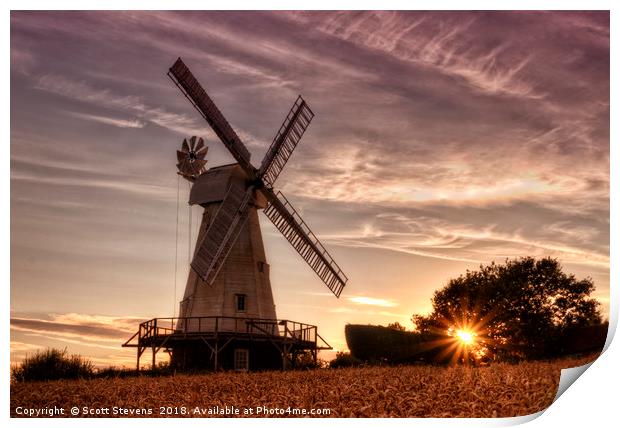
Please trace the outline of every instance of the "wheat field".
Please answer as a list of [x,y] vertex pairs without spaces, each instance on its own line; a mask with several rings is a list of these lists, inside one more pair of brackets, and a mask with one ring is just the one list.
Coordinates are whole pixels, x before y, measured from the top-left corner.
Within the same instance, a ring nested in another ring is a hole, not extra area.
[[25,409],[57,407],[64,409],[64,416],[71,417],[69,412],[72,407],[78,407],[80,417],[91,416],[205,417],[210,416],[282,417],[295,416],[328,417],[506,417],[526,415],[543,410],[551,404],[556,394],[561,369],[585,364],[593,360],[595,356],[513,364],[493,364],[487,367],[447,367],[425,366],[370,367],[279,372],[245,373],[222,373],[198,375],[180,375],[164,377],[146,377],[24,383],[12,383],[10,396],[12,416],[22,416]]

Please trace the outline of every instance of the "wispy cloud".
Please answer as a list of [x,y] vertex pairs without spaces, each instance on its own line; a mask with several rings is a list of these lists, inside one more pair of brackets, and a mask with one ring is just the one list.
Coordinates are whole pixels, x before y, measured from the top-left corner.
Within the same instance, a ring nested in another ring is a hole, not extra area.
[[502,60],[502,53],[507,47],[499,43],[486,49],[477,49],[471,37],[472,29],[477,23],[475,17],[455,20],[438,15],[433,19],[428,19],[423,15],[416,17],[406,13],[379,11],[352,13],[347,11],[320,15],[309,13],[294,13],[289,16],[336,37],[352,42],[367,48],[387,53],[398,59],[422,64],[432,68],[441,73],[462,78],[473,87],[485,93],[510,95],[531,98],[543,98],[544,94],[536,89],[532,84],[519,76],[519,72],[530,62],[531,56],[525,55],[515,63],[511,57],[510,64]]
[[16,341],[11,341],[10,343],[10,347],[11,353],[18,352],[28,352],[35,351],[43,347],[40,345],[22,342]]
[[[47,74],[40,77],[34,88],[73,99],[96,107],[128,112],[133,114],[143,121],[147,121],[171,130],[185,136],[202,134],[204,128],[197,125],[198,121],[179,114],[169,112],[160,107],[152,107],[145,105],[139,96],[131,95],[119,95],[106,88],[97,88],[83,81],[77,81],[58,75]],[[144,127],[142,126],[127,126],[128,122],[135,125],[144,123],[139,121],[127,122],[121,122],[115,120],[94,115],[85,115],[84,117],[119,126],[120,122],[126,127]]]
[[412,314],[385,310],[378,310],[373,308],[374,305],[365,305],[361,308],[358,303],[355,307],[347,306],[340,306],[328,309],[331,314],[345,314],[362,318],[369,318],[367,317],[378,318],[391,322],[398,320],[409,319]]
[[[324,234],[322,239],[333,244],[347,247],[379,249],[448,260],[478,263],[484,263],[494,259],[500,261],[506,258],[514,258],[526,254],[538,257],[556,257],[568,263],[578,263],[601,269],[609,268],[608,248],[604,245],[597,245],[599,229],[592,227],[581,227],[573,222],[563,221],[551,224],[543,228],[544,232],[538,228],[531,230],[516,226],[506,228],[496,224],[467,223],[453,219],[443,220],[417,213],[409,214],[402,212],[402,208],[392,207],[393,211],[371,214],[356,228],[351,228],[348,233]],[[567,230],[567,233],[558,232],[558,228]]]
[[123,352],[120,345],[136,332],[138,325],[143,319],[132,317],[117,317],[89,314],[65,313],[63,314],[42,314],[37,317],[23,315],[19,316],[12,316],[10,321],[11,331],[11,358],[12,362],[18,362],[25,356],[46,347],[55,347],[66,348],[72,353],[81,353],[83,349],[90,349],[90,353],[97,355],[103,352],[117,351],[112,355],[103,358],[99,357],[93,359],[96,365],[103,365],[131,363],[127,352]]
[[33,55],[29,50],[21,48],[12,48],[10,56],[11,70],[22,74],[28,76],[30,75],[36,63],[36,61]]
[[[172,201],[174,197],[173,191],[168,187],[150,183],[129,182],[120,178],[106,177],[82,177],[78,180],[70,175],[51,177],[44,177],[39,173],[35,173],[24,171],[14,171],[11,175],[11,179],[17,181],[35,183],[43,183],[47,186],[63,186],[81,188],[100,188],[113,190],[119,192],[141,195],[168,201]],[[27,158],[22,161],[27,164]]]
[[87,315],[72,313],[66,314],[50,315],[48,319],[43,319],[16,317],[11,317],[11,328],[18,331],[41,334],[49,334],[59,337],[64,337],[70,339],[79,339],[90,341],[117,342],[123,338],[135,332],[137,325],[144,320],[137,318],[129,318]]
[[86,114],[77,112],[66,112],[72,116],[83,119],[101,123],[121,128],[142,128],[146,125],[144,122],[136,119],[122,119],[104,116]]
[[394,307],[399,305],[397,303],[387,299],[376,298],[364,296],[354,296],[347,299],[355,304],[364,305],[376,306],[385,307]]

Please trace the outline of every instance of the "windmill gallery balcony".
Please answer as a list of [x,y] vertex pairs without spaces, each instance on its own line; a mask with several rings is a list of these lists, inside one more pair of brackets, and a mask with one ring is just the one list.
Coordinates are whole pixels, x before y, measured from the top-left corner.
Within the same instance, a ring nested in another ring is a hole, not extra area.
[[157,353],[162,349],[171,356],[171,364],[177,368],[227,369],[242,370],[283,369],[294,367],[298,355],[309,351],[316,362],[318,350],[332,350],[331,346],[318,334],[316,326],[288,320],[217,316],[197,317],[155,318],[141,323],[138,330],[122,347],[137,347],[137,369],[140,370],[140,360],[143,353],[150,347],[152,354],[152,366],[155,367]]

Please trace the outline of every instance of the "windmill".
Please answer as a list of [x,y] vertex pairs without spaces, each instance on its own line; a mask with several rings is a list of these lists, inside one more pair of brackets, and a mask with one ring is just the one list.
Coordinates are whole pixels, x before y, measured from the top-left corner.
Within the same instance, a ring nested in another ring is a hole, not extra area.
[[[138,368],[141,354],[148,346],[152,348],[154,365],[157,351],[163,348],[171,353],[173,363],[180,366],[197,365],[202,360],[216,368],[271,368],[293,362],[297,353],[310,351],[316,360],[317,349],[332,349],[318,334],[316,326],[287,320],[277,320],[257,210],[262,211],[335,296],[339,297],[348,280],[345,274],[284,195],[273,187],[314,116],[306,101],[299,95],[278,131],[259,168],[250,163],[250,152],[180,57],[169,70],[168,75],[192,105],[206,121],[237,163],[205,169],[207,148],[202,140],[195,137],[185,140],[177,154],[178,174],[192,183],[188,204],[202,206],[204,210],[178,319],[154,319],[141,324],[139,331],[124,346],[138,346]],[[137,337],[138,345],[129,343]]]

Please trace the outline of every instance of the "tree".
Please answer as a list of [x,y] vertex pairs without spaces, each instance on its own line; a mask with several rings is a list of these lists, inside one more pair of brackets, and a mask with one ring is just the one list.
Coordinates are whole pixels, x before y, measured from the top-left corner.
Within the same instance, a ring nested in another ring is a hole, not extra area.
[[595,286],[590,278],[578,280],[574,275],[563,273],[560,263],[554,258],[535,259],[528,257],[512,260],[506,260],[505,264],[481,265],[479,271],[469,271],[455,279],[451,279],[444,288],[435,292],[432,299],[433,311],[427,316],[413,315],[412,320],[418,331],[424,335],[457,336],[467,335],[472,348],[480,355],[502,359],[551,357],[558,353],[558,344],[563,334],[578,327],[597,325],[602,322],[597,300],[589,298]]
[[398,322],[394,322],[387,325],[388,328],[399,331],[406,331],[406,328]]

